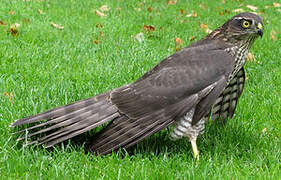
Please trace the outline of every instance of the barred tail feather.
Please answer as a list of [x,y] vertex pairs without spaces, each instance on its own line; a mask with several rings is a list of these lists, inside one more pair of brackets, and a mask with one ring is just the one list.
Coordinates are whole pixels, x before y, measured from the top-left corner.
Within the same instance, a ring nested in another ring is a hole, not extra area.
[[107,93],[91,98],[73,103],[73,104],[68,105],[50,110],[43,113],[25,118],[18,120],[11,125],[12,127],[19,126],[27,124],[32,124],[32,126],[20,131],[15,133],[21,133],[27,131],[28,133],[22,137],[18,138],[19,141],[27,138],[33,137],[37,137],[36,140],[29,142],[29,144],[46,144],[46,147],[50,147],[58,143],[66,140],[90,130],[95,128],[120,116],[118,109],[108,101],[108,93]]

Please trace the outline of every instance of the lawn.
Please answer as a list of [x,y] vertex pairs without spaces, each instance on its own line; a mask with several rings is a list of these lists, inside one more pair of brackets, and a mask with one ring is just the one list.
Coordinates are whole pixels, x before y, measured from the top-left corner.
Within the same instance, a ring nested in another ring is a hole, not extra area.
[[[167,1],[143,0],[98,1],[88,0],[79,1],[69,0],[13,0],[0,2],[0,127],[0,169],[1,179],[213,179],[281,179],[281,144],[280,139],[281,121],[281,60],[281,34],[280,27],[281,7],[273,1],[203,1],[189,0],[172,3]],[[167,56],[174,53],[180,46],[184,47],[206,35],[203,23],[213,30],[235,14],[241,9],[251,11],[246,5],[257,7],[256,12],[261,13],[265,21],[264,37],[256,41],[251,50],[255,58],[246,63],[247,78],[245,89],[240,100],[234,117],[226,125],[216,124],[208,124],[204,135],[199,137],[198,146],[201,154],[198,162],[193,158],[190,143],[184,139],[175,142],[168,140],[168,131],[162,131],[130,149],[128,153],[118,152],[102,157],[94,157],[84,154],[83,148],[72,144],[57,146],[50,151],[40,147],[22,147],[11,134],[13,130],[9,128],[9,124],[17,119],[99,94],[135,80]]]

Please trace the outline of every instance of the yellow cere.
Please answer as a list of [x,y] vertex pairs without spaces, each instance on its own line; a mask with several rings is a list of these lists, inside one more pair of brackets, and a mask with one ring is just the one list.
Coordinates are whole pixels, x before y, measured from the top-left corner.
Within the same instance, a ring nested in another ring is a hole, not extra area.
[[262,29],[263,27],[261,23],[258,23],[258,27],[257,25],[258,29]]

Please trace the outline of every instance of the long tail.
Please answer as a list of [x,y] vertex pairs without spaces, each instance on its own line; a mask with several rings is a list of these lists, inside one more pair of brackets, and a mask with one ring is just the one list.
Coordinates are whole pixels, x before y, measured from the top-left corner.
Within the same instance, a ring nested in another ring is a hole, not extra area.
[[49,147],[83,133],[112,120],[120,116],[118,108],[111,104],[108,98],[109,93],[106,93],[95,97],[80,101],[61,107],[50,110],[40,114],[20,119],[11,124],[10,126],[13,127],[19,126],[27,124],[32,124],[32,126],[20,131],[15,133],[28,132],[27,134],[19,138],[18,140],[23,140],[23,139],[35,136],[40,137],[35,140],[28,143],[29,144],[44,144]]

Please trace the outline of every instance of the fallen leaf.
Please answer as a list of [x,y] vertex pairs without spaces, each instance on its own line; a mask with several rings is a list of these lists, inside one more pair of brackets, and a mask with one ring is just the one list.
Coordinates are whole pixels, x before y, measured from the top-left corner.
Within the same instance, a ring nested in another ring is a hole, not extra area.
[[151,32],[155,31],[155,27],[151,25],[144,25],[143,28],[144,31],[148,31]]
[[153,10],[152,6],[151,8],[150,6],[147,10],[150,12],[154,11]]
[[274,1],[273,6],[276,7],[281,7],[281,5],[279,3],[275,3]]
[[100,38],[103,37],[103,33],[104,32],[100,31],[99,36]]
[[189,39],[189,41],[191,41],[195,40],[195,36],[191,36]]
[[6,26],[7,24],[3,21],[1,19],[0,24],[2,26]]
[[181,14],[186,14],[186,11],[185,10],[181,8],[180,11]]
[[109,9],[107,5],[103,5],[99,8],[102,12],[109,11],[110,9],[110,7]]
[[209,34],[210,33],[212,32],[208,27],[206,24],[201,23],[200,26],[200,28],[204,30],[205,32]]
[[168,0],[168,5],[172,5],[176,3],[175,2],[171,0],[169,2]]
[[64,26],[59,25],[54,23],[55,22],[50,22],[51,26],[57,29],[62,30],[64,29]]
[[30,19],[26,18],[24,18],[24,22],[28,24],[30,23]]
[[192,14],[187,14],[186,17],[192,17]]
[[20,26],[20,24],[19,23],[15,23],[9,26],[11,27],[9,28],[8,33],[11,33],[12,35],[12,36],[16,37],[14,36],[18,36],[18,29]]
[[195,19],[197,17],[197,13],[194,11],[193,11],[192,15]]
[[4,96],[9,97],[9,99],[11,103],[12,104],[13,104],[14,96],[12,92],[11,93],[5,92],[3,94]]
[[182,44],[183,40],[182,42],[182,39],[178,38],[175,38],[175,42],[177,46],[178,45]]
[[14,15],[15,13],[16,12],[12,10],[10,11],[9,12],[10,15]]
[[141,31],[140,33],[136,34],[134,38],[136,40],[140,43],[142,43],[144,40],[144,35]]
[[271,7],[270,5],[266,5],[265,8],[267,9]]
[[42,10],[40,9],[37,10],[39,14],[44,14]]
[[271,37],[273,41],[277,40],[276,36],[277,32],[274,30],[272,30],[270,34]]
[[251,10],[254,11],[255,11],[259,8],[256,7],[251,5],[247,5],[246,7]]
[[255,55],[249,52],[247,58],[247,60],[251,62],[255,62],[256,60],[255,56],[253,56]]
[[265,128],[262,130],[262,134],[265,134],[267,130],[267,128]]
[[175,38],[175,42],[176,48],[175,49],[176,51],[180,51],[181,49],[181,47],[183,42],[181,38]]
[[94,42],[93,40],[94,44],[99,44],[100,42],[100,40],[94,40]]
[[97,15],[101,17],[106,17],[107,15],[102,12],[98,10],[95,11],[96,15]]
[[99,23],[97,23],[96,26],[98,28],[103,28],[103,25]]
[[206,9],[206,5],[204,4],[200,4],[199,7],[204,10]]
[[222,3],[225,4],[227,2],[224,0],[222,0]]
[[139,11],[141,11],[141,8],[134,8],[134,10]]
[[241,8],[237,9],[232,10],[232,12],[239,13],[239,12],[243,12],[245,11]]

